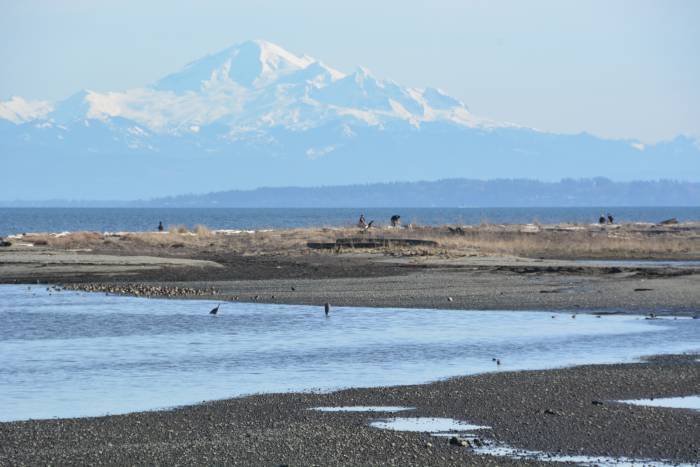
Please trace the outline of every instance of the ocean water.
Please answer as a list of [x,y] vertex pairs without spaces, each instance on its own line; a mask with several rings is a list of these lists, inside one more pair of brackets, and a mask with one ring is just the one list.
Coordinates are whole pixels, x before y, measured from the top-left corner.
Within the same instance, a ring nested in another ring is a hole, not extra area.
[[386,225],[393,214],[401,215],[402,222],[426,225],[449,224],[510,223],[528,223],[532,222],[551,223],[566,222],[595,223],[601,214],[611,212],[618,221],[656,222],[674,217],[681,221],[700,221],[700,207],[654,207],[520,208],[300,208],[296,209],[278,208],[45,208],[0,208],[0,236],[25,232],[104,231],[153,231],[161,220],[166,225],[184,225],[190,227],[200,224],[217,229],[252,229],[298,227],[345,226],[355,225],[360,214],[364,213],[367,220]]
[[1,285],[0,294],[0,421],[100,415],[163,408],[254,393],[315,390],[419,383],[452,376],[487,372],[558,367],[577,364],[631,361],[642,355],[700,350],[700,321],[688,318],[649,320],[635,316],[596,316],[580,314],[573,320],[568,313],[535,312],[380,309],[336,307],[327,319],[321,307],[265,304],[223,303],[217,316],[207,313],[217,303],[209,301],[149,299],[74,292],[49,292],[45,287]]

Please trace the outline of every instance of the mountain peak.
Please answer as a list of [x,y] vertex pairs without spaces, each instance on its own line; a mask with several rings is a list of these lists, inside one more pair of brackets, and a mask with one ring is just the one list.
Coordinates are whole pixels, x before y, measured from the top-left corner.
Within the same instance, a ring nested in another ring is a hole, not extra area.
[[187,190],[286,184],[293,179],[297,185],[332,184],[386,180],[436,179],[451,175],[484,178],[538,177],[546,179],[596,176],[604,166],[606,176],[623,180],[634,178],[700,179],[699,143],[683,137],[667,142],[642,147],[636,140],[610,141],[587,135],[559,135],[482,119],[472,115],[463,103],[438,88],[408,87],[360,68],[346,75],[309,56],[294,54],[271,42],[255,40],[239,43],[195,61],[150,86],[107,92],[83,90],[56,104],[17,97],[0,102],[0,154],[12,154],[12,169],[0,181],[0,198],[30,197],[83,197],[85,193],[104,199],[120,196],[128,179],[132,197],[140,197]]
[[273,81],[283,75],[304,69],[316,61],[312,58],[307,56],[298,56],[271,42],[260,40],[251,40],[236,44],[217,53],[192,62],[185,66],[183,70],[167,76],[156,83],[154,88],[161,90],[169,90],[178,93],[190,91],[197,91],[202,87],[202,83],[214,78],[225,79],[246,87],[258,87],[268,82]]
[[63,124],[82,119],[88,115],[90,107],[89,103],[87,99],[93,91],[82,89],[62,101],[57,102],[49,116],[55,123]]
[[[359,67],[351,74],[346,75],[307,55],[297,55],[271,42],[258,39],[238,43],[189,63],[179,71],[167,76],[150,86],[118,92],[101,92],[82,91],[46,110],[39,106],[41,115],[60,125],[94,119],[115,121],[120,118],[160,134],[189,134],[214,123],[239,139],[271,127],[291,129],[319,128],[329,124],[339,124],[383,127],[390,122],[418,127],[424,122],[446,122],[472,127],[482,125],[481,120],[470,115],[462,103],[439,90],[407,88],[391,80],[376,78],[368,68]],[[29,104],[19,100],[0,104],[0,117],[21,124],[38,116]]]
[[302,69],[315,61],[314,59],[305,55],[300,57],[286,50],[280,46],[271,42],[263,40],[253,40],[242,43],[241,46],[253,47],[257,47],[259,59],[265,65],[277,67],[281,65]]

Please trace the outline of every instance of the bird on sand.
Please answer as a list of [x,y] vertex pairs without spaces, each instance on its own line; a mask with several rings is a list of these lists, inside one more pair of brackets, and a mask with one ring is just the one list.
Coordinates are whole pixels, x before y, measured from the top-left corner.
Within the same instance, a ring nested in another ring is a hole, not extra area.
[[215,316],[218,312],[220,305],[221,304],[219,304],[208,313]]

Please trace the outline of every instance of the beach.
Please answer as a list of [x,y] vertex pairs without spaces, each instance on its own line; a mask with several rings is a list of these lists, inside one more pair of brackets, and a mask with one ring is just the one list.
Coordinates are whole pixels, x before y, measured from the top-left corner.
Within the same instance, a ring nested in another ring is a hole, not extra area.
[[[371,239],[419,239],[437,242],[431,247],[388,244],[372,248],[341,247],[323,251],[307,247],[307,242],[333,242],[358,232],[315,229],[257,232],[201,232],[131,233],[30,234],[9,238],[13,245],[0,249],[0,283],[52,284],[75,290],[146,297],[208,299],[226,302],[297,304],[338,306],[480,310],[533,310],[581,313],[693,317],[700,314],[699,226],[695,224],[665,227],[624,226],[619,229],[516,226],[493,227],[464,235],[446,230],[383,230]],[[621,400],[699,395],[700,367],[697,354],[652,357],[637,363],[578,366],[553,370],[508,371],[506,363],[492,372],[417,385],[370,388],[356,388],[324,393],[259,394],[165,410],[101,417],[0,423],[0,465],[73,464],[139,464],[340,465],[394,464],[399,465],[520,465],[544,463],[542,456],[531,459],[494,456],[428,433],[390,431],[369,427],[370,421],[397,416],[447,417],[487,427],[474,435],[484,443],[558,455],[582,455],[697,463],[700,459],[700,413],[694,410],[657,408],[616,403]],[[401,414],[316,412],[313,407],[360,405],[415,407]]]
[[371,405],[416,407],[400,415],[453,418],[491,427],[476,434],[482,441],[556,454],[665,460],[669,462],[695,464],[700,460],[700,412],[688,410],[647,407],[616,403],[615,400],[697,394],[700,383],[700,367],[696,355],[660,357],[636,364],[587,366],[545,371],[496,372],[420,385],[346,390],[325,394],[303,393],[267,394],[210,402],[169,410],[105,417],[0,423],[0,465],[125,465],[186,465],[203,464],[266,465],[541,465],[547,457],[530,460],[475,454],[470,448],[449,443],[449,438],[422,433],[381,430],[368,426],[371,421],[398,415],[382,413],[334,413],[313,411],[313,407]]
[[[0,283],[54,283],[82,290],[150,296],[212,298],[228,301],[324,305],[451,309],[566,310],[649,313],[700,314],[700,223],[671,226],[631,225],[608,228],[596,226],[545,226],[521,225],[477,227],[463,235],[452,234],[447,227],[418,229],[380,230],[361,235],[354,229],[290,229],[274,231],[221,231],[104,234],[100,233],[48,234],[28,234],[12,240],[14,245],[0,249]],[[348,237],[366,239],[430,239],[435,247],[392,245],[370,248],[310,249],[307,244],[333,241]]]

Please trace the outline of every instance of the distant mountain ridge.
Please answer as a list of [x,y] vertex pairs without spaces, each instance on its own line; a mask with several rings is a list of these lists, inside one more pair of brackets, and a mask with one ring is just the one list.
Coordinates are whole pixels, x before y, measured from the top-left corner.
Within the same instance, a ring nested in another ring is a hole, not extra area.
[[250,190],[233,190],[203,194],[184,195],[140,201],[59,201],[0,203],[0,206],[113,207],[179,207],[278,208],[403,207],[546,207],[633,206],[700,206],[700,183],[682,182],[664,180],[654,181],[614,182],[605,178],[567,180],[551,183],[532,180],[489,180],[448,179],[435,181],[385,183],[341,186],[261,188]]
[[603,176],[622,181],[662,179],[700,181],[700,148],[696,140],[684,136],[649,146],[635,140],[607,140],[587,134],[556,134],[474,116],[463,102],[436,88],[414,88],[376,77],[360,66],[354,73],[343,73],[310,56],[293,54],[270,42],[257,40],[241,43],[202,58],[147,86],[123,91],[99,92],[85,89],[59,102],[29,101],[17,96],[0,103],[0,155],[8,170],[0,170],[0,199],[128,199],[156,197],[189,189],[199,192],[224,190],[232,186],[244,189],[266,186],[317,186],[466,177],[475,179],[528,178],[547,180]]

